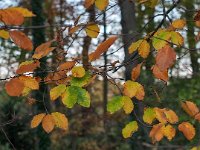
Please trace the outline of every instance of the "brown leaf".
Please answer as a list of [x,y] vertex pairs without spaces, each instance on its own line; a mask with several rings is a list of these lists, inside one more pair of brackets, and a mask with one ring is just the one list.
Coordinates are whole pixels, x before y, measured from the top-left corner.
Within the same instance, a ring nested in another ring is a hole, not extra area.
[[162,71],[156,66],[158,65],[154,65],[152,68],[153,73],[156,78],[159,79],[160,79],[166,82],[169,80],[168,74],[168,70]]
[[135,67],[132,69],[131,76],[132,80],[134,81],[139,77],[141,70],[142,63],[139,64]]
[[76,62],[74,61],[68,61],[64,63],[63,62],[60,66],[59,64],[58,70],[61,71],[65,71],[66,72],[70,70],[75,66]]
[[172,48],[168,45],[166,45],[166,46],[159,50],[156,56],[156,63],[157,67],[161,70],[159,71],[164,71],[170,68],[174,63],[176,59],[176,53],[173,48]]
[[28,51],[32,51],[33,50],[33,46],[32,42],[23,32],[17,31],[10,31],[9,33],[11,38],[14,42],[14,43],[20,47],[21,48]]
[[200,21],[200,10],[195,14],[194,19],[194,21]]
[[7,93],[9,94],[7,95],[14,96],[20,96],[22,94],[24,87],[24,83],[20,80],[18,78],[14,78],[12,79],[5,84],[5,88]]
[[49,114],[45,116],[42,121],[42,126],[44,130],[48,133],[49,133],[54,129],[55,123],[55,122],[53,118],[50,114]]
[[40,62],[38,61],[33,61],[31,62],[30,60],[30,63],[26,62],[28,63],[25,62],[21,64],[20,65],[16,72],[18,74],[22,74],[28,72],[33,72],[36,68],[40,66]]
[[20,25],[24,22],[24,18],[23,16],[19,11],[11,9],[3,9],[5,10],[0,10],[0,21],[4,22],[6,25]]
[[182,122],[181,125],[180,123],[178,127],[179,131],[183,132],[184,136],[189,140],[192,140],[194,138],[195,134],[196,134],[195,129],[192,124],[191,124],[188,122]]
[[114,37],[111,37],[99,45],[95,51],[93,53],[89,54],[89,60],[90,62],[95,60],[99,58],[101,55],[102,54],[107,51],[110,46],[117,40],[117,36],[112,36]]

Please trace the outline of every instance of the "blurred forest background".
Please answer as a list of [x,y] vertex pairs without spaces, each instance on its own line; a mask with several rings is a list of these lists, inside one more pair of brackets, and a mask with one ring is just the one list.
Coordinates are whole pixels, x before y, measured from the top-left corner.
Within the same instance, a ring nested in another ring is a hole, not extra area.
[[[20,98],[10,97],[5,92],[4,87],[5,81],[1,79],[0,86],[0,150],[8,150],[13,149],[11,142],[17,150],[86,150],[116,150],[177,149],[188,149],[192,146],[200,144],[200,125],[189,117],[179,106],[182,100],[192,100],[198,105],[200,105],[200,66],[199,51],[188,51],[184,49],[178,48],[176,50],[178,57],[176,64],[170,71],[170,80],[167,84],[154,78],[150,70],[153,63],[151,63],[153,54],[148,59],[149,63],[144,65],[139,81],[144,85],[146,93],[144,104],[151,106],[168,107],[176,111],[179,115],[181,120],[189,120],[195,124],[197,132],[195,140],[188,142],[181,133],[177,134],[175,139],[170,142],[166,140],[153,145],[148,135],[149,131],[149,127],[145,125],[141,124],[140,130],[129,139],[122,139],[121,130],[126,123],[133,118],[139,119],[143,115],[138,111],[128,117],[124,115],[124,112],[120,111],[110,116],[106,111],[106,105],[108,100],[114,95],[120,94],[117,87],[109,82],[105,76],[96,78],[96,80],[89,88],[91,95],[91,107],[87,109],[77,106],[72,109],[68,109],[58,102],[49,104],[49,109],[59,111],[65,113],[68,118],[70,123],[68,132],[64,132],[58,129],[54,131],[50,134],[46,134],[41,128],[34,129],[30,129],[30,121],[33,115],[40,112],[44,112],[44,108],[40,103],[40,99],[43,94],[41,88],[41,93],[32,93],[38,96],[35,101],[30,98],[24,97]],[[83,33],[78,34],[76,37],[68,37],[64,39],[65,48],[70,56],[82,55],[86,52],[94,50],[97,45],[111,35],[119,35],[119,39],[100,60],[96,61],[96,65],[110,64],[115,61],[123,62],[128,57],[126,53],[129,46],[134,40],[138,40],[146,34],[154,30],[162,18],[163,6],[167,9],[173,4],[173,0],[165,0],[164,5],[161,3],[154,8],[150,8],[143,5],[140,5],[131,0],[110,0],[110,3],[106,11],[102,13],[93,7],[86,11],[83,5],[84,0],[0,0],[0,9],[15,6],[23,7],[33,11],[36,16],[31,19],[27,19],[25,25],[21,28],[33,41],[35,47],[46,41],[53,39],[59,33],[60,29],[74,23],[74,21],[81,13],[82,15],[79,22],[93,21],[98,22],[101,26],[101,32],[98,39],[92,39]],[[187,21],[187,26],[184,31],[185,45],[190,49],[199,49],[199,45],[194,38],[198,30],[193,21],[191,21],[196,11],[200,9],[200,1],[196,0],[181,0],[181,3],[169,15],[171,21],[180,18],[185,18]],[[0,77],[3,79],[13,75],[19,63],[29,59],[31,55],[17,48],[11,41],[6,41],[0,38]],[[138,63],[133,61],[127,68],[122,68],[114,73],[109,73],[120,87],[125,79],[130,79],[130,69]],[[54,53],[42,60],[43,65],[41,69],[47,68],[53,68],[57,60]],[[137,102],[136,107],[146,107]],[[45,101],[49,101],[47,94]],[[150,23],[143,27],[148,22]]]

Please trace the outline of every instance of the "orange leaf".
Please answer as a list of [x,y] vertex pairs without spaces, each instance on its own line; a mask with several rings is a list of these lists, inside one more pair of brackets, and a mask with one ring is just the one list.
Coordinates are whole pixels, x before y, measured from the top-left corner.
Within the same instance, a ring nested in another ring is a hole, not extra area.
[[159,122],[164,124],[167,123],[167,118],[164,112],[167,110],[163,109],[162,109],[155,107],[154,110],[156,114],[156,118]]
[[50,114],[49,114],[45,116],[42,121],[42,126],[44,130],[48,133],[49,133],[54,129],[55,123],[55,122],[53,118]]
[[195,115],[195,119],[200,122],[200,113],[199,113]]
[[183,132],[184,136],[189,140],[192,140],[194,138],[195,134],[196,134],[195,129],[192,124],[191,124],[188,122],[182,122],[181,125],[180,123],[178,127],[179,131]]
[[31,123],[31,128],[34,128],[38,126],[42,121],[42,120],[46,114],[44,113],[40,113],[42,114],[35,115],[32,120]]
[[22,94],[24,87],[24,83],[20,80],[18,78],[14,78],[12,79],[5,84],[5,88],[7,93],[9,94],[7,95],[14,96],[20,96]]
[[19,78],[24,84],[24,86],[29,88],[33,90],[35,90],[39,89],[39,85],[38,81],[34,78],[29,76],[20,76]]
[[172,110],[165,110],[164,113],[166,117],[168,122],[172,124],[173,124],[177,123],[179,119],[175,112]]
[[176,53],[173,48],[172,48],[168,45],[166,45],[166,46],[159,50],[156,57],[156,64],[158,68],[162,71],[163,71],[170,68],[174,63],[176,59]]
[[10,31],[9,33],[11,38],[14,42],[14,43],[20,47],[21,48],[25,50],[31,51],[32,49],[33,51],[33,46],[32,42],[23,32],[17,31]]
[[196,103],[195,105],[194,103],[190,101],[186,101],[185,103],[183,102],[181,102],[181,106],[186,113],[192,117],[194,117],[198,112],[199,114],[199,110],[197,106],[196,107]]
[[6,25],[20,25],[24,22],[24,18],[23,16],[19,11],[11,9],[3,9],[5,10],[0,10],[0,21],[4,22]]
[[76,62],[74,61],[68,61],[64,63],[63,62],[60,66],[59,64],[58,70],[61,71],[66,71],[66,72],[70,70],[75,66]]
[[21,63],[19,67],[16,72],[18,74],[22,74],[28,72],[33,72],[36,68],[40,66],[40,62],[38,61],[28,61]]
[[86,9],[90,7],[90,6],[94,4],[95,0],[85,0],[84,5]]
[[168,70],[162,71],[156,66],[158,65],[154,65],[152,68],[153,73],[156,78],[159,79],[160,79],[166,82],[169,80],[168,75]]
[[163,132],[164,128],[164,125],[160,123],[160,124],[153,125],[152,131],[151,129],[149,136],[153,139],[152,140],[153,143],[158,142],[161,140],[162,140],[162,139],[164,136]]
[[143,86],[139,84],[137,90],[135,97],[139,100],[143,100],[145,96],[144,86],[143,88]]
[[131,76],[132,80],[134,81],[139,77],[141,70],[142,63],[139,64],[135,67],[132,69]]
[[184,28],[185,24],[186,26],[186,21],[182,19],[178,19],[172,22],[172,26],[177,29],[181,29]]
[[101,55],[102,54],[107,51],[110,46],[117,40],[117,36],[112,36],[114,37],[111,37],[99,45],[95,51],[96,52],[94,52],[90,54],[89,55],[89,60],[90,62],[95,60],[99,58]]

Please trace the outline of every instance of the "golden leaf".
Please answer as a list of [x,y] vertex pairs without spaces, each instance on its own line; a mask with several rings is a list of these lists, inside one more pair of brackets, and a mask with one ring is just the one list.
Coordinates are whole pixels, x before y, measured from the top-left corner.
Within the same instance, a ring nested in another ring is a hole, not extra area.
[[44,113],[40,113],[42,114],[35,115],[32,120],[31,123],[31,128],[34,128],[38,126],[42,121],[42,120],[46,114]]
[[42,122],[42,126],[45,131],[45,132],[49,133],[54,129],[55,123],[54,118],[49,114],[48,114],[43,118]]
[[68,120],[65,115],[58,112],[53,112],[55,113],[51,113],[52,116],[55,122],[55,125],[59,128],[63,129],[64,130],[68,130]]

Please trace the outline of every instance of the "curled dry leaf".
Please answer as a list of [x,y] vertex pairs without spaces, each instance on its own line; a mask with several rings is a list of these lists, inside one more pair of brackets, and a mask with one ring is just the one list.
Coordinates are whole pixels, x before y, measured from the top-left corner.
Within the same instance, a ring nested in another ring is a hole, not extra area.
[[9,31],[10,37],[14,42],[16,45],[23,49],[28,51],[32,51],[33,50],[33,46],[32,42],[23,32],[17,31]]

